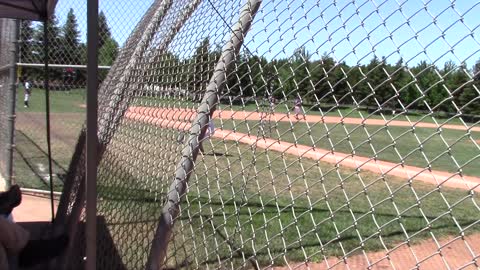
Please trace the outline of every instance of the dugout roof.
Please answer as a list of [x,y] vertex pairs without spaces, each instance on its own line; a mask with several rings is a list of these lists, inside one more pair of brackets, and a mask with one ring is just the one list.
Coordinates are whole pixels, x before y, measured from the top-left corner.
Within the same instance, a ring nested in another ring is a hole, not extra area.
[[45,19],[51,16],[54,12],[55,7],[58,0],[0,0],[0,18],[7,18],[20,19],[40,21],[45,21]]

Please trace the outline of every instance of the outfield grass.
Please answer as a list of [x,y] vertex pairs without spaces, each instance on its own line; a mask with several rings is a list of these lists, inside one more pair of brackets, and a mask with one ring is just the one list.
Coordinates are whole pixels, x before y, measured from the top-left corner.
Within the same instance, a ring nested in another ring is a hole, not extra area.
[[[27,136],[22,132],[17,130],[16,137],[16,150],[14,153],[14,160],[15,182],[22,187],[44,190],[49,190],[50,184],[48,176],[48,161],[46,151],[39,146],[46,141],[44,140],[39,140],[35,141],[31,138]],[[54,191],[61,191],[63,186],[63,182],[67,171],[69,159],[67,156],[69,152],[60,152],[53,150],[53,155],[54,159],[52,165]],[[54,149],[58,149],[58,144],[53,144],[55,145]]]
[[[364,110],[360,110],[348,108],[340,108],[328,110],[322,109],[322,112],[317,106],[311,107],[305,106],[306,114],[344,117],[382,119],[391,120],[410,121],[415,122],[419,121],[433,123],[433,122],[442,123],[448,122],[450,124],[464,124],[459,118],[441,118],[416,114],[402,115],[383,115],[371,114]],[[85,106],[86,98],[86,89],[81,88],[65,91],[50,91],[51,99],[51,112],[85,112]],[[179,108],[189,108],[194,109],[198,107],[200,103],[190,101],[185,99],[175,98],[149,97],[138,97],[132,102],[132,106],[172,107]],[[45,112],[45,92],[43,89],[33,88],[30,102],[30,108],[23,108],[23,102],[24,88],[19,88],[17,95],[17,111],[22,112],[26,111],[33,112]],[[240,105],[231,105],[219,104],[218,109],[240,111],[265,111],[269,110],[269,105],[264,102],[257,103],[249,103],[244,106]],[[292,113],[293,103],[280,103],[275,106],[275,112],[280,113]]]
[[[46,135],[45,104],[45,90],[35,88],[32,91],[29,108],[24,108],[23,103],[23,89],[19,89],[17,96],[16,121],[15,125],[16,131],[16,148],[14,159],[15,181],[23,187],[39,189],[49,189],[48,182],[48,165]],[[80,105],[84,104],[84,89],[75,89],[68,91],[51,91],[50,95],[51,115],[50,119],[51,129],[51,146],[53,161],[53,177],[55,189],[59,191],[62,189],[63,181],[72,156],[79,133],[85,119],[85,109]]]
[[473,132],[469,135],[464,131],[444,129],[440,132],[435,129],[427,128],[392,127],[378,126],[364,126],[352,125],[293,122],[267,122],[263,124],[257,121],[225,120],[216,120],[216,126],[228,130],[233,130],[257,136],[262,136],[265,129],[265,136],[293,143],[297,143],[340,152],[348,154],[353,153],[360,156],[371,157],[376,156],[378,159],[397,163],[404,161],[407,165],[423,167],[428,166],[429,162],[433,169],[454,172],[458,171],[458,166],[462,167],[462,171],[467,175],[480,176],[480,169],[477,165],[480,159],[480,149],[472,142],[480,139],[480,132]]
[[[242,266],[245,259],[254,259],[259,265],[280,264],[308,259],[315,262],[320,261],[326,256],[342,256],[344,252],[352,255],[363,251],[383,250],[382,242],[389,248],[408,240],[411,244],[433,236],[438,237],[477,232],[479,228],[480,212],[477,206],[478,196],[467,191],[442,188],[441,192],[433,190],[433,186],[418,182],[410,183],[406,180],[393,177],[381,178],[377,175],[346,168],[336,168],[331,164],[314,161],[233,142],[225,142],[215,139],[205,145],[206,155],[199,157],[189,183],[188,192],[181,206],[182,210],[169,249],[168,265],[173,268],[182,266],[223,268],[232,265],[236,268]],[[158,218],[179,157],[180,145],[172,143],[178,134],[174,131],[127,121],[117,134],[100,165],[99,184],[99,214],[104,215],[119,253],[125,263],[132,268],[140,268],[145,263]],[[132,134],[141,134],[142,140],[133,144],[126,140]],[[246,261],[245,267],[251,268],[250,262]]]
[[[24,112],[22,113],[17,113],[16,128],[16,149],[14,158],[15,172],[17,183],[24,187],[40,189],[49,189],[45,178],[48,173],[48,164],[47,147],[45,123],[45,113],[36,113]],[[81,113],[51,113],[51,145],[55,190],[61,190],[63,183],[78,137],[80,131],[84,122],[85,115]]]
[[[50,111],[53,113],[62,113],[66,112],[71,113],[78,113],[85,112],[85,106],[84,108],[86,95],[85,89],[81,88],[79,89],[74,89],[67,91],[50,91]],[[29,108],[24,107],[24,88],[19,88],[17,92],[16,111],[19,112],[34,112],[45,113],[45,92],[43,89],[33,88],[32,91],[29,102]]]

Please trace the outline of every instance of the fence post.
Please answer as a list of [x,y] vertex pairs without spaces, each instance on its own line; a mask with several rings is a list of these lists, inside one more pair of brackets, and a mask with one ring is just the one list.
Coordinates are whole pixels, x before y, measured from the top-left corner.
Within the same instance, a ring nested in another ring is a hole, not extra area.
[[[96,225],[91,221],[94,216],[96,221],[96,186],[88,179],[89,185],[86,179],[88,173],[92,179],[96,180],[97,167],[101,160],[105,147],[108,142],[106,139],[102,140],[106,136],[101,121],[104,117],[98,117],[99,110],[98,97],[96,103],[97,110],[95,116],[91,113],[86,117],[97,118],[95,134],[90,133],[90,142],[97,139],[96,149],[89,147],[90,151],[86,151],[86,143],[88,132],[82,131],[79,137],[73,159],[69,167],[68,174],[62,193],[62,197],[57,208],[56,229],[61,230],[66,226],[68,234],[73,238],[77,234],[78,224],[83,207],[86,206],[90,221],[87,230],[91,231],[86,238],[90,247],[87,252],[87,259],[95,256],[96,250],[92,245],[96,243]],[[142,33],[142,38],[144,46],[148,45],[173,2],[170,0],[158,0],[152,5],[153,9],[152,18],[146,17],[145,19],[148,23],[147,29]],[[74,247],[70,245],[61,260],[57,261],[56,268],[61,267],[66,270],[70,265],[69,259],[73,251]],[[138,60],[142,50],[136,48],[133,54],[133,63]],[[96,261],[94,258],[88,264],[88,269],[94,269]],[[71,201],[71,195],[75,190],[77,193],[74,199],[73,204]],[[80,169],[78,168],[84,168],[88,161],[90,170]],[[89,85],[89,101],[94,98],[90,95],[91,85]],[[71,213],[67,217],[68,208],[71,207]],[[94,158],[95,165],[92,159],[88,160],[89,155]],[[124,47],[121,53],[128,53]],[[98,95],[102,92],[97,90],[96,93]],[[78,184],[78,189],[73,188]],[[79,184],[74,182],[79,180]],[[91,147],[94,144],[89,143]],[[90,192],[86,192],[88,188]]]
[[9,73],[10,83],[10,88],[8,102],[9,100],[8,109],[8,144],[7,148],[8,153],[6,166],[7,172],[6,187],[8,188],[12,185],[13,181],[13,154],[15,146],[15,124],[16,94],[17,82],[16,73],[18,57],[18,51],[19,29],[19,20],[14,20],[14,29],[12,38],[13,46],[11,46],[11,61]]
[[85,269],[90,270],[96,269],[96,254],[97,224],[97,169],[98,151],[97,146],[98,140],[97,133],[98,129],[97,122],[98,98],[98,41],[99,37],[98,22],[98,0],[89,0],[87,3],[87,15],[88,19],[87,30],[87,41],[88,46],[87,55],[87,113],[86,121],[87,123],[86,146],[86,212],[86,262]]
[[214,72],[206,89],[206,92],[198,109],[198,113],[195,119],[192,123],[188,143],[183,150],[181,159],[177,166],[175,176],[167,194],[167,200],[162,210],[162,214],[159,221],[152,244],[152,246],[147,264],[147,270],[156,270],[161,269],[165,261],[168,245],[173,228],[175,219],[179,213],[179,205],[182,197],[185,193],[188,180],[193,170],[194,165],[199,149],[200,139],[205,133],[212,115],[216,108],[218,101],[218,93],[220,93],[226,82],[227,70],[237,55],[254,18],[261,4],[262,0],[249,0],[243,7],[240,14],[238,22],[233,26],[231,37],[224,46],[220,57],[216,65]]

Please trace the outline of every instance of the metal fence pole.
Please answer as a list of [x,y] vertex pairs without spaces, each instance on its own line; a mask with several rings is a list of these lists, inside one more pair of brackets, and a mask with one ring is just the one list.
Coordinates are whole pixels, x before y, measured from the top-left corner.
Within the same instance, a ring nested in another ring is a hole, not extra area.
[[148,263],[146,268],[152,270],[161,269],[165,259],[169,241],[173,228],[175,219],[179,213],[179,205],[182,197],[185,193],[188,180],[193,170],[195,161],[199,150],[200,139],[204,136],[210,120],[218,102],[218,95],[222,90],[226,83],[227,71],[229,67],[234,61],[237,55],[254,18],[261,4],[262,0],[249,0],[243,7],[239,17],[239,20],[233,28],[231,37],[222,49],[222,53],[214,72],[206,89],[206,93],[198,110],[198,114],[192,124],[188,143],[182,151],[182,157],[176,169],[175,178],[169,188],[167,202],[163,208],[159,223],[153,241]]
[[11,50],[11,64],[9,72],[10,84],[9,98],[8,119],[8,150],[7,148],[8,154],[6,167],[7,169],[7,189],[13,182],[13,154],[15,146],[15,113],[17,80],[16,75],[16,71],[17,67],[16,64],[18,57],[18,50],[19,28],[19,21],[15,19],[15,28],[12,39],[14,43]]
[[[88,162],[92,162],[88,155],[89,150],[85,151],[86,139],[82,137],[84,133],[87,138],[88,134],[81,132],[79,137],[73,159],[69,167],[67,179],[62,194],[62,198],[60,201],[57,212],[57,229],[62,230],[65,225],[70,236],[74,237],[77,232],[78,223],[85,201],[87,201],[86,209],[93,212],[92,205],[92,198],[87,198],[90,188],[90,194],[95,193],[95,200],[96,200],[96,184],[95,187],[95,192],[93,191],[92,183],[86,178],[89,173],[87,170],[80,170],[79,167],[85,166]],[[155,26],[151,26],[142,33],[142,37],[146,37],[153,38],[154,33],[171,5],[171,0],[160,0],[155,3],[154,13],[152,14],[153,18],[146,18],[146,20],[151,20]],[[108,142],[103,139],[102,124],[98,122],[98,97],[99,91],[96,90],[97,96],[96,127],[96,132],[95,137],[97,141],[96,149],[91,149],[90,153],[96,150],[95,157],[95,176],[96,178],[97,167],[102,157],[104,147]],[[59,264],[66,269],[69,265],[69,256],[73,251],[74,247],[69,247],[62,260]],[[79,188],[73,202],[71,199],[73,188],[77,183]],[[91,244],[96,245],[96,240],[87,235],[86,238]],[[91,223],[86,230],[96,230],[96,223],[94,227]],[[127,44],[123,49],[121,53],[127,53],[125,50],[129,43],[127,40]],[[89,117],[88,113],[90,110],[87,106],[87,123]],[[89,253],[94,251],[90,249],[87,253],[87,258]],[[68,210],[70,202],[72,209]],[[87,267],[95,267],[95,265],[90,265]],[[68,211],[72,212],[67,216]],[[94,209],[96,211],[96,201]],[[96,212],[95,213],[95,223],[96,221]],[[80,181],[75,184],[74,181]],[[87,215],[87,220],[89,219],[89,215]],[[86,268],[90,270],[95,268]]]
[[[58,224],[71,223],[76,223],[78,220],[80,210],[71,211],[77,213],[72,219],[67,217],[69,204],[72,194],[72,188],[74,187],[76,179],[82,179],[78,180],[83,184],[85,176],[85,170],[81,170],[78,168],[84,168],[85,150],[86,131],[82,130],[80,133],[71,162],[69,166],[68,173],[62,193],[62,198],[58,204],[56,220]],[[123,50],[121,50],[118,58],[122,58],[126,52],[125,48],[128,48],[133,41],[131,36],[132,41],[127,40]],[[79,195],[82,199],[78,200],[79,202],[83,202],[83,189]],[[142,21],[148,21],[153,20],[147,15]],[[81,205],[73,204],[76,205],[75,209],[84,207]],[[101,160],[101,150],[100,148],[98,162]],[[101,128],[100,128],[98,133],[102,134]],[[98,66],[99,69],[103,69],[103,66]],[[102,94],[100,90],[98,94]],[[69,218],[69,222],[65,219]],[[86,69],[86,66],[81,67]],[[49,66],[55,66],[54,64]],[[70,228],[72,226],[66,226]]]
[[43,23],[44,52],[45,53],[44,77],[45,101],[45,105],[46,135],[47,146],[48,166],[48,172],[50,189],[51,211],[51,220],[53,224],[55,214],[54,210],[53,193],[53,177],[52,162],[51,139],[51,135],[50,128],[51,130],[50,117],[50,96],[49,77],[50,73],[49,69],[50,45],[48,31],[48,26],[51,24],[50,19],[47,18]]
[[98,5],[98,0],[89,0],[87,8],[88,25],[87,36],[88,51],[87,72],[87,126],[86,149],[86,241],[86,265],[85,269],[90,270],[96,269],[96,241],[97,191],[97,169],[98,151],[97,147],[98,141],[97,133],[98,129],[97,124],[98,96]]

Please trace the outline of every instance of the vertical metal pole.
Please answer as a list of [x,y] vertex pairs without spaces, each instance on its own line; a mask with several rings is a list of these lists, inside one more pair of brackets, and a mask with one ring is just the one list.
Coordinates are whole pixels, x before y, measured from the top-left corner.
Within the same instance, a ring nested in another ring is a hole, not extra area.
[[6,182],[8,188],[12,185],[13,181],[13,154],[15,146],[15,120],[16,98],[17,81],[16,74],[18,55],[19,26],[19,20],[15,20],[15,27],[12,39],[13,45],[11,51],[11,64],[9,77],[10,79],[10,89],[9,96],[8,121],[8,153],[6,165],[7,171],[7,177]]
[[86,261],[85,270],[96,270],[96,249],[97,193],[97,159],[98,161],[97,150],[98,138],[97,133],[98,87],[98,0],[88,0],[87,7],[88,26],[87,31],[87,121],[86,152],[86,246]]
[[48,164],[49,180],[50,188],[51,218],[52,224],[54,221],[55,214],[54,209],[53,186],[52,160],[51,146],[50,125],[50,102],[49,93],[50,95],[49,86],[49,48],[48,27],[50,23],[49,19],[47,17],[44,22],[43,32],[44,44],[44,85],[45,93],[46,115],[46,132],[47,146]]
[[[68,172],[65,183],[63,186],[62,195],[57,209],[56,220],[57,224],[56,228],[63,230],[67,219],[78,221],[78,217],[71,218],[69,211],[71,201],[71,197],[76,195],[72,194],[72,193],[77,181],[83,181],[85,177],[85,160],[86,130],[82,130],[75,148],[74,157],[70,162]],[[116,58],[122,59],[127,50],[123,49],[130,47],[134,41],[135,34],[130,35],[120,53],[120,55]],[[151,16],[147,16],[152,12],[149,10],[136,27],[134,32],[145,27],[141,27],[151,20]],[[112,64],[111,70],[115,70],[119,64],[116,62]],[[99,95],[101,95],[101,89],[99,89]],[[99,97],[100,101],[101,103],[101,97]],[[105,80],[108,81],[109,77]]]
[[178,215],[180,202],[182,197],[185,193],[188,180],[193,170],[195,161],[198,154],[200,141],[199,138],[203,138],[213,113],[216,109],[218,102],[218,94],[221,93],[226,82],[227,70],[235,60],[235,56],[238,55],[241,46],[262,1],[260,0],[248,0],[241,10],[239,20],[232,29],[232,34],[230,39],[225,45],[222,50],[222,54],[215,68],[215,70],[206,89],[206,93],[198,110],[197,118],[193,121],[188,142],[182,152],[182,157],[177,166],[175,177],[169,189],[167,201],[162,210],[162,214],[154,237],[146,269],[155,270],[161,269],[164,263],[169,240],[171,235],[175,219]]
[[[59,229],[67,228],[70,235],[73,236],[77,233],[78,222],[84,202],[87,201],[87,227],[86,230],[92,232],[96,232],[96,225],[92,225],[90,216],[96,217],[96,203],[92,203],[92,198],[88,199],[88,193],[92,194],[92,191],[88,192],[89,188],[95,188],[95,195],[93,199],[96,200],[96,185],[92,187],[92,177],[87,178],[87,174],[93,170],[96,173],[92,176],[96,177],[97,168],[91,169],[93,165],[87,165],[87,163],[92,161],[88,153],[97,150],[95,153],[96,167],[102,158],[102,153],[109,140],[102,141],[102,125],[95,121],[96,135],[96,146],[93,146],[80,136],[75,153],[78,158],[78,164],[74,159],[69,167],[69,172],[60,203],[57,212],[57,224]],[[143,38],[147,32],[150,39],[154,37],[154,34],[171,5],[173,0],[156,0],[152,7],[150,16],[145,16],[137,27],[135,31],[144,27],[143,31],[138,31]],[[89,113],[95,112],[94,120],[98,121],[98,84],[94,85],[96,102],[95,110],[90,110],[89,103],[90,99],[87,94],[87,130],[93,130],[89,128],[88,119],[92,118]],[[122,48],[121,55],[117,58],[124,58],[124,53],[130,53],[134,59],[137,53],[127,49],[134,45],[137,49],[141,44],[136,47],[136,43],[135,35],[131,35],[127,41],[127,45]],[[98,61],[98,52],[97,34],[94,35],[95,39],[92,43],[87,36],[88,45],[87,50],[97,54],[92,60]],[[98,22],[98,17],[94,12],[98,12],[98,1],[97,8],[92,8],[91,15],[88,15],[88,27],[99,25],[89,21],[95,17]],[[72,188],[78,184],[82,190],[77,192],[73,202],[71,201],[71,197]],[[68,264],[69,254],[73,253],[71,247],[66,251],[63,263]],[[95,245],[97,239],[87,236],[87,245]],[[90,75],[90,68],[96,65],[87,65],[87,78],[97,77],[97,75]],[[87,251],[87,262],[89,257],[95,256],[95,251]],[[90,88],[91,79],[87,81],[88,94],[91,93]],[[68,216],[67,215],[67,210],[70,206],[70,202],[74,204]],[[86,166],[86,170],[79,169],[78,166]],[[113,66],[112,71],[118,65],[117,60]],[[97,48],[92,50],[90,48],[94,43]],[[121,83],[126,80],[120,79],[115,82]],[[88,212],[95,210],[95,215],[89,213]],[[88,137],[86,130],[85,137]],[[80,183],[73,183],[78,180]],[[95,27],[94,31],[99,31]],[[146,40],[145,44],[150,44]],[[89,58],[88,63],[92,63]],[[120,96],[124,96],[122,91]],[[118,103],[113,108],[117,107]],[[83,151],[87,148],[86,152]]]

